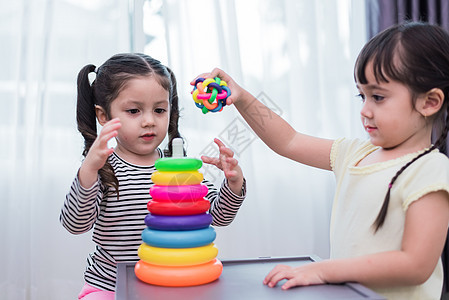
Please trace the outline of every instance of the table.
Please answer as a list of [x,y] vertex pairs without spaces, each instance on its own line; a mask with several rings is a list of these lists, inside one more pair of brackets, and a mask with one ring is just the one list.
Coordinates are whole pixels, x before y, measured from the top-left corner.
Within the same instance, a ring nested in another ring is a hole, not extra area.
[[318,285],[292,288],[288,290],[282,290],[280,287],[285,280],[281,281],[275,288],[270,288],[262,283],[264,277],[276,264],[285,264],[293,266],[297,266],[321,260],[316,256],[296,256],[294,257],[274,257],[232,260],[223,260],[223,271],[219,279],[211,283],[203,285],[190,287],[164,287],[147,284],[137,279],[134,273],[134,263],[118,263],[117,270],[116,300],[149,300],[153,299],[174,300],[197,300],[206,299],[210,300],[233,299],[274,299],[278,300],[289,299],[325,300],[332,299],[366,299],[377,300],[386,299],[358,283],[332,284]]

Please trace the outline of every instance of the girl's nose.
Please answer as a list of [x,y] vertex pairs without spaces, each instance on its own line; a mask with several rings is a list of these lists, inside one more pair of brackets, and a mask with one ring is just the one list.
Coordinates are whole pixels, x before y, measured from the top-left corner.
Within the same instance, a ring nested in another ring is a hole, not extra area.
[[369,101],[366,101],[362,103],[362,107],[360,113],[362,117],[367,118],[372,118],[372,111],[368,102]]
[[142,117],[142,127],[146,127],[153,126],[154,124],[154,118],[152,113],[144,113]]

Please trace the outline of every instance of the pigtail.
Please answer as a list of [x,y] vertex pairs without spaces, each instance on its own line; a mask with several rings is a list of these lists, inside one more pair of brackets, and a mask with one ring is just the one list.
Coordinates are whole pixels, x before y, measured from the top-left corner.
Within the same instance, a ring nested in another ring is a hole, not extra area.
[[[442,131],[440,136],[436,142],[435,141],[435,146],[441,151],[439,152],[446,153],[447,151],[447,136],[449,132],[449,105],[446,105],[446,110],[445,125]],[[445,97],[449,97],[449,93],[445,93]],[[444,98],[447,99],[449,98]]]
[[81,69],[78,75],[77,84],[77,112],[76,116],[78,128],[78,130],[82,135],[84,139],[84,145],[83,156],[86,156],[90,148],[97,137],[96,124],[95,103],[95,99],[93,89],[89,81],[88,75],[95,70],[95,66],[91,64]]
[[[167,147],[164,151],[164,156],[172,156],[172,150],[173,152],[172,145],[173,139],[181,137],[178,127],[179,113],[178,97],[177,88],[177,83],[176,78],[174,74],[170,68],[166,67],[166,68],[170,75],[171,86],[170,99],[170,118],[168,130],[168,139],[169,139]],[[185,148],[184,153],[185,155]]]
[[[78,128],[84,139],[84,145],[83,156],[86,157],[89,150],[97,137],[97,129],[95,107],[96,102],[94,93],[95,79],[91,86],[88,76],[90,72],[94,72],[96,67],[90,64],[81,69],[78,75],[77,84],[77,112],[76,116]],[[104,185],[115,189],[117,196],[119,195],[118,188],[118,181],[112,167],[107,160],[105,164],[98,172]]]
[[412,160],[403,166],[395,175],[391,180],[388,186],[388,188],[383,204],[379,213],[373,225],[374,227],[374,231],[377,232],[384,223],[386,218],[387,213],[390,199],[390,195],[391,189],[393,185],[399,176],[401,174],[413,163],[420,158],[437,148],[434,144],[433,146],[426,150],[422,153],[417,156]]

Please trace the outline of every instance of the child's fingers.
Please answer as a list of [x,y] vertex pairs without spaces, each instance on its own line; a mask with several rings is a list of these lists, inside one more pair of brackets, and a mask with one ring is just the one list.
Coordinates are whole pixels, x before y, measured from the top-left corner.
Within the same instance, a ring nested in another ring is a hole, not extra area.
[[228,106],[233,104],[234,102],[233,96],[232,95],[230,96],[226,99],[226,105],[228,105]]
[[226,156],[228,158],[232,158],[234,156],[234,152],[229,148],[225,147],[220,147],[220,152],[221,154]]
[[238,176],[238,172],[234,170],[227,170],[229,171],[225,171],[225,177],[229,179],[233,179],[234,177]]
[[263,284],[267,285],[271,287],[274,287],[279,280],[275,280],[279,277],[279,273],[280,273],[286,269],[290,268],[289,267],[285,265],[276,265],[266,276],[263,281]]
[[300,279],[294,277],[292,278],[291,278],[284,283],[281,288],[284,290],[286,290],[292,287],[298,286],[302,284],[301,283]]
[[212,77],[211,73],[203,73],[199,75],[193,79],[190,83],[190,85],[195,85],[196,80],[199,78],[212,78]]
[[238,164],[238,160],[232,157],[228,157],[226,158],[226,162],[231,168],[235,168]]
[[214,165],[218,167],[220,162],[219,163],[219,159],[217,158],[205,156],[201,156],[202,161],[205,163]]
[[100,136],[103,135],[109,134],[110,132],[118,130],[121,126],[120,120],[116,118],[109,121],[104,125],[100,132]]
[[234,152],[229,148],[224,145],[224,144],[220,139],[216,138],[215,137],[214,141],[217,145],[219,148],[220,154],[223,154],[227,156],[232,157],[234,156]]
[[111,123],[107,122],[101,131],[99,136],[97,138],[99,142],[101,147],[107,147],[107,142],[118,135],[118,130],[121,126],[121,122],[115,122]]
[[219,139],[218,138],[214,138],[214,141],[220,149],[220,147],[225,147],[224,143]]
[[205,73],[203,73],[194,78],[190,83],[192,85],[194,85],[196,80],[199,78],[213,78],[218,77],[223,80],[225,80],[228,84],[231,78],[222,70],[218,68],[214,68],[211,72]]
[[113,131],[106,134],[101,135],[99,142],[101,147],[107,147],[107,145],[109,141],[110,140],[118,135],[118,131],[116,130]]

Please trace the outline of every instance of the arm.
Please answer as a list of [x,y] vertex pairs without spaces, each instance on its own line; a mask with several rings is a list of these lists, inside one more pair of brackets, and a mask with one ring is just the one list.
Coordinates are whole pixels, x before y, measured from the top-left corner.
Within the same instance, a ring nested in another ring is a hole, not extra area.
[[98,180],[88,189],[83,188],[81,184],[78,175],[72,183],[70,191],[66,196],[66,198],[60,214],[60,221],[64,228],[66,228],[71,234],[81,234],[87,232],[93,227],[99,212],[99,208],[98,201],[96,201],[97,197],[101,200],[102,194],[100,190]]
[[203,162],[211,164],[220,169],[224,172],[225,179],[220,189],[219,193],[217,193],[214,187],[208,186],[211,192],[206,197],[211,203],[210,213],[213,217],[213,221],[212,225],[219,226],[227,226],[233,221],[246,195],[246,182],[238,162],[233,156],[234,154],[232,150],[228,148],[218,139],[214,139],[214,142],[219,146],[219,156],[215,157],[201,156]]
[[227,226],[232,223],[234,219],[246,196],[246,182],[244,179],[242,188],[241,193],[237,194],[233,193],[229,186],[227,180],[223,181],[223,182],[219,192],[212,193],[206,197],[211,201],[211,207],[209,212],[213,217],[213,221],[211,225],[216,226]]
[[269,147],[278,154],[304,164],[328,170],[331,170],[329,159],[331,149],[333,141],[310,136],[300,133],[295,130],[283,119],[272,111],[248,92],[242,88],[228,75],[223,71],[219,69],[214,69],[211,73],[203,74],[199,77],[219,77],[227,82],[228,86],[232,92],[231,96],[227,100],[227,104],[234,104],[239,112],[254,131],[263,141]]
[[231,149],[228,148],[218,139],[213,140],[218,146],[220,152],[218,157],[214,157],[202,156],[201,158],[205,163],[213,165],[222,170],[226,178],[225,179],[218,193],[213,184],[209,183],[207,185],[209,192],[206,197],[211,203],[209,212],[213,218],[212,225],[219,226],[227,226],[233,221],[246,196],[246,182],[242,170],[238,164],[238,161],[234,158],[234,154]]
[[89,231],[93,226],[98,215],[99,208],[98,203],[102,198],[102,194],[99,183],[98,172],[104,165],[108,157],[113,151],[113,149],[108,148],[107,144],[109,140],[117,135],[117,131],[121,126],[119,119],[113,119],[105,123],[99,135],[95,140],[88,152],[85,159],[82,164],[75,179],[72,184],[70,192],[66,195],[66,199],[60,214],[60,221],[65,228],[70,232],[74,234],[80,234]]
[[446,238],[449,219],[449,196],[444,190],[427,194],[411,204],[407,211],[401,250],[384,252],[353,258],[334,260],[328,260],[307,265],[303,267],[293,268],[285,266],[276,266],[266,277],[263,283],[273,287],[279,281],[283,279],[289,279],[281,288],[285,289],[295,286],[328,283],[357,282],[373,287],[379,287],[413,285],[423,284],[430,276],[434,270],[442,252]]

